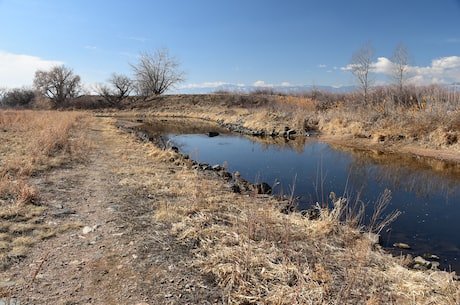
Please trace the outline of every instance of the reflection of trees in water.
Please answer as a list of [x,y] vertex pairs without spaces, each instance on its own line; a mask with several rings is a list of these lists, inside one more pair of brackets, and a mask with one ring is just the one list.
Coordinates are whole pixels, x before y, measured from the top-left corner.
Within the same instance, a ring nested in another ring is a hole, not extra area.
[[227,129],[221,127],[217,124],[203,120],[197,119],[173,118],[167,117],[162,118],[150,119],[145,121],[145,122],[141,128],[147,132],[154,135],[161,134],[206,134],[211,131],[215,131],[221,133],[228,133]]
[[384,154],[380,152],[352,150],[351,151],[353,157],[349,166],[349,170],[352,174],[350,179],[353,185],[365,185],[368,180],[373,179],[380,185],[384,184],[389,185],[396,190],[401,190],[415,193],[417,196],[426,198],[435,193],[439,193],[446,197],[446,198],[456,193],[460,177],[458,164],[445,162],[441,161],[398,154]]

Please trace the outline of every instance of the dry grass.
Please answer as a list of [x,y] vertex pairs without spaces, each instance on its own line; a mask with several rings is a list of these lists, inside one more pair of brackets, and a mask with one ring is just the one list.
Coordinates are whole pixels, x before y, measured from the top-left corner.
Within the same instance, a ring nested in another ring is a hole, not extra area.
[[445,88],[435,87],[424,87],[408,88],[408,99],[404,104],[397,101],[391,88],[376,88],[370,96],[370,103],[366,104],[360,101],[360,95],[356,93],[342,94],[315,91],[289,96],[268,92],[264,94],[227,94],[157,97],[145,105],[135,105],[141,108],[147,107],[149,111],[143,112],[143,116],[147,113],[169,116],[181,115],[226,123],[234,123],[258,131],[282,133],[286,126],[302,133],[319,131],[327,135],[349,136],[362,139],[369,139],[379,143],[409,143],[431,148],[440,148],[460,151],[460,95]]
[[51,228],[42,224],[37,217],[43,214],[47,207],[41,204],[39,190],[30,183],[30,176],[73,160],[83,158],[83,152],[88,143],[84,140],[83,135],[77,128],[84,126],[83,114],[74,112],[30,111],[13,111],[1,110],[0,115],[0,141],[5,144],[0,147],[0,231],[2,235],[2,247],[0,247],[0,269],[7,267],[12,260],[25,256],[29,248],[38,240],[50,237],[56,234]]
[[[157,192],[155,220],[167,223],[185,245],[195,245],[196,260],[192,262],[227,292],[227,303],[235,304],[458,304],[460,300],[460,286],[451,273],[436,271],[418,271],[406,269],[408,257],[395,258],[376,247],[364,232],[371,230],[379,232],[396,214],[391,215],[382,222],[377,221],[388,200],[388,194],[384,194],[376,207],[371,228],[363,228],[359,222],[363,213],[362,207],[336,198],[332,199],[335,204],[333,209],[323,208],[320,219],[310,220],[298,214],[283,215],[273,199],[256,195],[246,197],[229,192],[221,183],[185,168],[181,171],[173,170],[169,179],[162,179],[152,174],[146,184],[154,185]],[[236,123],[259,130],[264,129],[269,132],[274,128],[280,131],[285,127],[318,129],[326,133],[373,139],[377,141],[403,138],[433,146],[442,145],[455,149],[459,108],[443,105],[441,100],[431,100],[418,107],[389,103],[382,100],[371,105],[364,105],[343,99],[334,103],[321,104],[311,99],[297,100],[282,97],[275,103],[247,106],[243,104],[234,106],[200,103],[194,106],[169,104],[166,108],[159,107],[150,111],[173,115],[185,109],[184,115]],[[163,161],[171,159],[171,153],[152,149],[150,157]],[[131,183],[128,177],[124,183]]]
[[[194,265],[213,278],[226,291],[228,304],[456,304],[460,301],[459,284],[453,280],[453,274],[430,271],[425,272],[409,270],[402,266],[402,261],[387,254],[375,247],[363,232],[367,230],[359,222],[361,210],[350,206],[345,199],[331,197],[335,203],[334,209],[323,208],[320,219],[310,220],[299,214],[287,215],[279,212],[278,203],[271,198],[257,195],[243,196],[229,192],[220,182],[184,168],[172,174],[173,185],[168,181],[150,180],[161,193],[154,219],[170,224],[174,233],[187,245],[196,245]],[[389,193],[384,193],[377,206],[373,230],[379,232],[385,224],[376,222],[389,199]],[[153,150],[151,157],[164,159],[163,153]],[[167,199],[174,195],[174,202]]]

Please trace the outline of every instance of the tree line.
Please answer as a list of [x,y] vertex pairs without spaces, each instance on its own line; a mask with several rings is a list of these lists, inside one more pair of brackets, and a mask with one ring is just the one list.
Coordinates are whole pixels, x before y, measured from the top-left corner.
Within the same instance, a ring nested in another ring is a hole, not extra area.
[[[180,69],[180,65],[176,58],[170,54],[167,49],[160,49],[150,53],[141,53],[136,64],[130,64],[133,74],[133,78],[121,74],[113,73],[107,81],[107,84],[98,84],[94,89],[103,102],[99,107],[103,106],[116,107],[124,100],[131,96],[137,99],[146,99],[151,96],[162,94],[185,80],[185,73]],[[69,67],[63,65],[53,67],[49,70],[36,70],[33,84],[34,89],[24,89],[0,90],[0,107],[27,107],[38,98],[44,98],[55,108],[64,107],[69,100],[73,100],[82,94],[81,78]],[[385,90],[387,97],[396,104],[408,106],[418,102],[412,86],[408,86],[409,70],[409,52],[401,42],[396,48],[391,58],[390,85]],[[357,81],[361,93],[358,99],[365,104],[380,102],[375,97],[381,95],[382,89],[374,86],[373,69],[374,49],[369,41],[352,54],[349,69]]]
[[[133,79],[125,75],[115,73],[107,80],[108,84],[98,84],[95,89],[98,95],[102,97],[108,106],[115,106],[132,94],[135,93],[136,98],[145,99],[153,95],[158,95],[162,94],[185,80],[185,74],[180,68],[179,63],[175,57],[171,55],[167,49],[160,49],[150,53],[141,53],[136,64],[130,64],[134,75]],[[24,89],[0,90],[0,106],[7,107],[14,107],[27,108],[38,97],[43,97],[55,108],[61,107],[70,100],[78,97],[82,94],[83,90],[80,76],[75,73],[72,69],[64,65],[52,67],[50,70],[36,70],[33,83],[34,90],[30,89]]]

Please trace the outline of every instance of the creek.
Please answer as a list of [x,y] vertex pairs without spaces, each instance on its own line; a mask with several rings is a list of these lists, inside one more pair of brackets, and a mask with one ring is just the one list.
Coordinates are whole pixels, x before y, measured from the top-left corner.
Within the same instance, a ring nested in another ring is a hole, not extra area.
[[[330,192],[334,192],[338,197],[345,196],[350,202],[359,200],[366,205],[366,220],[372,216],[374,205],[386,189],[391,191],[392,199],[383,216],[395,210],[401,211],[401,215],[381,232],[381,245],[395,255],[408,254],[415,256],[429,253],[440,257],[440,268],[448,271],[455,270],[460,273],[460,176],[457,164],[399,154],[388,154],[377,151],[365,151],[330,145],[313,138],[299,137],[295,140],[251,138],[229,132],[217,126],[199,121],[193,122],[174,119],[164,119],[156,121],[151,121],[142,128],[149,133],[160,137],[165,145],[173,145],[179,148],[180,152],[199,162],[224,165],[231,174],[237,171],[247,180],[254,182],[265,182],[272,186],[274,194],[292,196],[296,198],[300,209],[309,209],[317,202],[328,202]],[[407,243],[412,249],[401,249],[393,247],[393,243]],[[208,132],[212,130],[218,132],[219,136],[209,137]]]

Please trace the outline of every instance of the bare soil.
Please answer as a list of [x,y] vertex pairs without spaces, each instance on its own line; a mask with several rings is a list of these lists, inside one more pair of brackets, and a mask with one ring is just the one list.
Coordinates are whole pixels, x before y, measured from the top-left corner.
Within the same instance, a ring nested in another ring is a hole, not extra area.
[[[157,179],[169,179],[173,181],[177,166],[171,163],[161,162],[149,156],[145,145],[131,136],[115,128],[112,120],[108,118],[96,118],[87,129],[92,144],[85,162],[73,163],[54,169],[34,178],[33,182],[39,189],[42,203],[49,208],[40,221],[52,225],[78,227],[36,244],[27,256],[0,274],[0,304],[196,304],[223,304],[222,293],[211,277],[207,278],[191,266],[193,245],[181,244],[172,234],[168,226],[154,220],[155,206],[163,199],[156,195],[155,187],[143,182],[154,174]],[[168,200],[175,200],[172,195]]]

